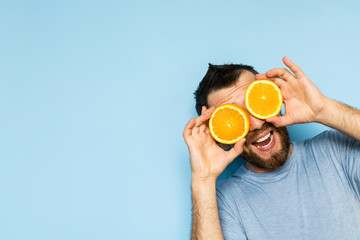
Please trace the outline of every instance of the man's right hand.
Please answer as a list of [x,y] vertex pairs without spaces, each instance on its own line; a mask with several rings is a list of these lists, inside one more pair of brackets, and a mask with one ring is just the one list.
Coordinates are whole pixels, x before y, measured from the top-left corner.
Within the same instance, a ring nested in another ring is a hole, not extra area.
[[191,239],[223,239],[218,211],[216,195],[216,179],[226,167],[230,163],[239,155],[242,154],[245,138],[238,142],[228,151],[223,150],[212,137],[208,125],[208,121],[212,113],[216,108],[212,107],[208,109],[204,106],[202,109],[202,114],[196,119],[191,119],[184,128],[183,136],[190,152],[190,157],[192,172],[192,184],[193,216]]
[[238,142],[227,152],[218,145],[211,135],[208,125],[208,121],[212,113],[215,109],[215,107],[207,108],[203,106],[201,115],[196,119],[192,118],[187,124],[184,129],[183,136],[188,147],[190,154],[192,173],[192,181],[215,180],[234,159],[242,153],[245,140],[244,138]]

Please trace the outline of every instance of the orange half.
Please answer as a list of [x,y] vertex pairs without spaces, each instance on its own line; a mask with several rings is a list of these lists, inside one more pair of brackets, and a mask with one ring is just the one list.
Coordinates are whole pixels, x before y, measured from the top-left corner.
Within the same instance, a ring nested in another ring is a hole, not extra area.
[[249,85],[246,91],[245,96],[245,105],[249,113],[256,117],[260,119],[265,119],[276,116],[281,110],[283,102],[282,94],[280,89],[273,81],[267,80],[256,80]]
[[214,139],[218,142],[225,144],[232,144],[237,142],[246,136],[249,131],[250,126],[250,122],[249,117],[245,110],[239,106],[234,104],[225,104],[216,108],[212,114],[209,121],[209,126],[210,132]]

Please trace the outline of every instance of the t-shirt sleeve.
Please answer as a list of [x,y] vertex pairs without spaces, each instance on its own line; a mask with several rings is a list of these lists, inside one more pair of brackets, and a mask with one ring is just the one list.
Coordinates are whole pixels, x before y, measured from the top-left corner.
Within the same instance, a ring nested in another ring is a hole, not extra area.
[[225,196],[219,189],[217,192],[217,197],[219,213],[220,220],[222,229],[223,235],[226,240],[240,240],[247,239],[246,235],[245,234],[241,223],[239,218],[236,215],[235,209],[234,209],[230,205]]
[[335,158],[339,163],[343,170],[346,175],[349,184],[352,189],[356,195],[359,200],[360,198],[360,142],[340,132],[336,131],[328,131],[327,134],[327,139],[331,142],[330,146],[328,150],[335,155]]

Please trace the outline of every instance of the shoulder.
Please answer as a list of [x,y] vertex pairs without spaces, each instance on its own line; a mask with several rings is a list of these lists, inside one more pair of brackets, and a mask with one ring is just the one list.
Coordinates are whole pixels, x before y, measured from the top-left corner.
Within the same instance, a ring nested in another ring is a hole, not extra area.
[[218,182],[216,187],[218,200],[225,202],[231,205],[230,202],[234,202],[239,201],[239,197],[240,199],[243,191],[241,189],[243,185],[244,187],[244,181],[241,176],[236,175],[234,174],[229,178],[225,180]]
[[341,133],[335,130],[327,130],[325,131],[324,131],[312,138],[308,139],[304,141],[305,144],[309,144],[325,142],[330,142],[334,141],[337,137],[338,135],[339,137]]
[[217,192],[219,195],[219,193],[223,195],[227,195],[231,194],[231,191],[236,188],[237,184],[238,186],[237,182],[241,180],[236,178],[238,177],[231,176],[231,177],[225,180],[218,182],[216,188],[217,188]]
[[360,148],[360,142],[336,130],[327,130],[316,136],[303,142],[302,147],[301,155],[305,162],[310,159],[314,159],[318,163],[329,163],[337,165],[339,162],[341,166],[347,166],[350,162],[352,165],[353,159],[359,158]]
[[338,133],[334,131],[328,130],[324,131],[317,135],[311,138],[305,140],[301,140],[292,142],[294,148],[292,156],[294,158],[300,158],[302,162],[305,159],[309,158],[309,155],[313,156],[313,155],[317,153],[326,152],[330,145],[332,145],[338,140],[333,140],[337,137],[333,136],[338,134]]
[[241,182],[240,178],[233,176],[228,179],[220,181],[217,185],[217,200],[219,216],[223,233],[225,238],[238,239],[245,239],[245,232],[241,215],[239,208],[244,206],[244,202],[241,197],[243,195],[240,190],[240,192],[238,192],[239,181]]
[[234,171],[230,177],[226,179],[221,180],[217,182],[217,191],[220,192],[226,192],[230,193],[232,191],[238,191],[241,186],[243,186],[244,182],[246,182],[246,176],[247,176],[249,172],[244,165],[243,163],[242,165],[238,167],[236,171]]
[[319,151],[319,149],[323,149],[328,151],[332,149],[336,149],[339,150],[343,148],[346,148],[355,144],[355,145],[360,143],[359,142],[352,138],[336,130],[327,130],[312,138],[304,141],[304,146],[311,147],[316,147]]
[[[242,226],[241,213],[240,208],[244,207],[246,203],[244,195],[243,189],[241,189],[243,185],[243,179],[233,176],[228,179],[223,180],[217,184],[217,201],[220,220],[224,226],[224,221],[229,223],[235,221],[237,225]],[[235,226],[231,225],[231,229]]]

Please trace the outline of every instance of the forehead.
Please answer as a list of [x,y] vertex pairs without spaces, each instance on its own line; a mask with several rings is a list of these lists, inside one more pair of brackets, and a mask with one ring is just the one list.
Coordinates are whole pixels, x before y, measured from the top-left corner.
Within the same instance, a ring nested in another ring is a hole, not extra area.
[[209,107],[213,106],[217,107],[223,104],[228,103],[234,103],[240,105],[241,105],[240,101],[243,101],[245,93],[245,91],[249,84],[255,80],[255,75],[252,73],[248,71],[244,71],[240,76],[236,83],[228,87],[213,91],[209,94],[207,100]]

